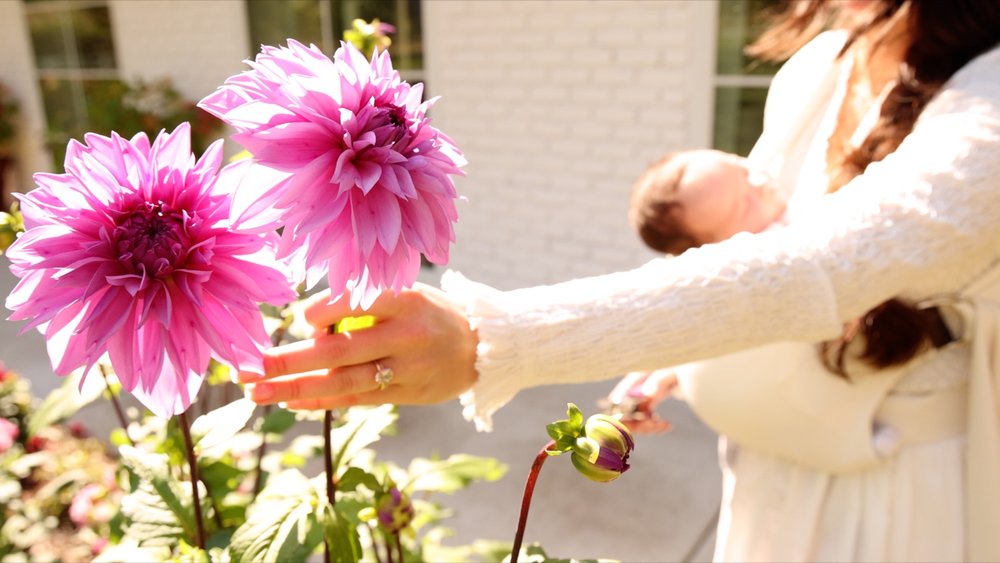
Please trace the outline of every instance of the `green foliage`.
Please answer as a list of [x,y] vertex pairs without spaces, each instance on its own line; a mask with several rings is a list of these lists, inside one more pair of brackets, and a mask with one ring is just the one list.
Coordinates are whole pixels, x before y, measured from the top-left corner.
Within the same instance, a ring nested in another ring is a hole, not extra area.
[[403,487],[410,492],[422,491],[451,493],[467,487],[475,481],[497,481],[507,473],[507,466],[495,458],[479,457],[466,454],[455,454],[443,460],[433,460],[418,458],[411,461],[407,471],[411,480]]
[[[104,391],[103,386],[99,385],[80,386],[84,370],[78,370],[67,376],[61,386],[48,395],[29,418],[27,428],[28,436],[35,436],[42,429],[70,418],[85,406],[99,398]],[[95,367],[89,377],[100,377]]]
[[371,56],[375,49],[382,51],[387,50],[392,42],[387,33],[394,31],[393,27],[383,23],[377,18],[369,22],[359,18],[352,21],[352,27],[344,31],[343,36],[344,40],[354,45],[364,56]]
[[191,432],[196,452],[210,449],[223,444],[234,437],[241,430],[246,426],[256,410],[256,404],[247,399],[241,398],[197,418],[191,425]]
[[323,540],[324,530],[317,518],[317,509],[320,505],[318,493],[308,479],[298,471],[288,470],[272,477],[269,483],[248,511],[246,522],[237,529],[232,536],[229,552],[233,562],[273,561],[301,561],[306,559]]
[[548,434],[555,443],[549,450],[549,455],[558,455],[572,450],[577,443],[577,439],[584,435],[584,418],[582,413],[578,407],[573,403],[569,403],[567,411],[567,419],[557,421],[547,425],[546,429]]
[[138,481],[136,488],[122,500],[122,512],[128,520],[127,535],[138,540],[139,545],[170,546],[183,538],[196,538],[196,529],[190,492],[190,485],[182,482],[173,475],[167,455],[145,452],[130,446],[123,446],[119,450],[123,464],[134,474]]
[[359,561],[362,557],[363,551],[356,523],[347,518],[338,507],[331,506],[327,503],[324,507],[324,538],[329,549],[330,561],[338,563]]

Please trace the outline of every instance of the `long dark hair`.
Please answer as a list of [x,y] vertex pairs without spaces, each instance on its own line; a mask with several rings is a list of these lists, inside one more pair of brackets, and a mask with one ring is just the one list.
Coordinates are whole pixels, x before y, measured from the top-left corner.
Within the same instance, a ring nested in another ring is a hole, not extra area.
[[[847,23],[837,12],[836,5],[828,0],[794,0],[776,16],[773,25],[746,51],[752,56],[773,60],[784,59],[831,24],[844,27],[851,31],[840,56],[862,35],[876,28],[904,9],[908,42],[895,84],[882,104],[878,121],[868,136],[859,147],[846,155],[831,179],[830,191],[835,191],[864,171],[868,164],[878,161],[894,151],[911,131],[920,113],[948,79],[972,59],[1000,42],[1000,2],[989,0],[874,0],[867,20]],[[822,344],[821,356],[828,368],[840,375],[846,375],[844,364],[846,346],[858,335],[865,337],[861,360],[880,368],[906,363],[932,343],[933,320],[903,299],[893,298],[868,311],[862,318],[847,325],[840,339]]]

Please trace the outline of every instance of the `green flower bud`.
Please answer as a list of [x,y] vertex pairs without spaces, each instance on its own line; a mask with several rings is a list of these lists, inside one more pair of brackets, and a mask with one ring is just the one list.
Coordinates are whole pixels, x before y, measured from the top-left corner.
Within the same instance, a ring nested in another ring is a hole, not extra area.
[[414,510],[410,497],[398,489],[395,485],[390,483],[387,490],[376,495],[375,502],[375,509],[379,527],[390,533],[397,533],[410,525],[414,516]]
[[597,414],[588,418],[584,426],[583,435],[577,439],[572,451],[571,460],[576,469],[589,479],[598,482],[607,482],[616,479],[625,471],[629,469],[628,457],[634,448],[634,442],[630,431],[618,420],[608,415]]

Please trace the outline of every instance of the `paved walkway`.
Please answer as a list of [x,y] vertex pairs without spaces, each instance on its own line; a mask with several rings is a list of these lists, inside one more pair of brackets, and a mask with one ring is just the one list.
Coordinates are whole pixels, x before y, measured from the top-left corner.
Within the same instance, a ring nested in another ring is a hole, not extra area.
[[[661,408],[661,414],[673,422],[675,430],[663,435],[638,438],[631,470],[613,483],[600,485],[578,476],[566,457],[548,460],[538,482],[526,533],[526,542],[539,541],[553,557],[606,557],[628,562],[705,561],[711,560],[712,532],[720,492],[714,435],[695,419],[684,405],[673,401]],[[401,409],[398,435],[384,439],[377,447],[380,457],[402,463],[416,456],[447,455],[459,452],[496,457],[511,467],[506,477],[497,483],[479,484],[439,501],[457,512],[450,524],[457,533],[449,543],[466,543],[476,538],[509,539],[513,537],[524,479],[536,453],[546,442],[545,424],[563,416],[567,402],[575,402],[587,415],[596,411],[595,402],[610,390],[610,383],[538,388],[523,392],[495,416],[495,432],[481,435],[461,418],[459,406],[454,402],[438,406]],[[36,395],[43,395],[59,385],[48,364],[43,340],[36,331],[17,337],[18,325],[0,320],[0,361],[30,379]],[[77,416],[99,435],[105,435],[116,423],[107,404],[97,403]],[[15,285],[5,259],[0,256],[0,303]]]

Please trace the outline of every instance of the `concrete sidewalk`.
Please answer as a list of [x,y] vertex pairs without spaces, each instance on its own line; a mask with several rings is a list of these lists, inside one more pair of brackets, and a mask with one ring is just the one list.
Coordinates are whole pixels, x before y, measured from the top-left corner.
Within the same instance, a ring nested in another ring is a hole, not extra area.
[[[565,457],[547,461],[536,488],[525,539],[526,543],[539,541],[551,556],[588,558],[603,557],[629,562],[710,561],[714,534],[714,522],[720,497],[720,475],[716,461],[716,436],[693,417],[685,405],[672,401],[661,407],[661,415],[673,422],[674,430],[664,435],[638,437],[629,472],[611,484],[595,484],[578,475]],[[597,411],[596,401],[609,391],[614,381],[601,383],[538,388],[523,392],[495,416],[495,432],[483,435],[462,419],[457,401],[438,406],[400,409],[399,433],[376,444],[380,458],[406,464],[412,457],[464,453],[496,457],[511,467],[506,477],[496,483],[476,484],[451,496],[437,499],[457,513],[449,523],[456,533],[449,543],[462,544],[477,538],[512,540],[515,529],[524,479],[537,451],[548,441],[544,425],[564,416],[567,402],[575,402],[587,415]],[[18,323],[2,321],[0,325],[0,361],[31,380],[35,396],[43,396],[61,383],[51,372],[42,337],[35,331],[17,337]],[[77,415],[97,436],[105,436],[117,424],[107,403],[98,402]],[[0,257],[0,298],[5,299],[15,283],[5,258]]]

